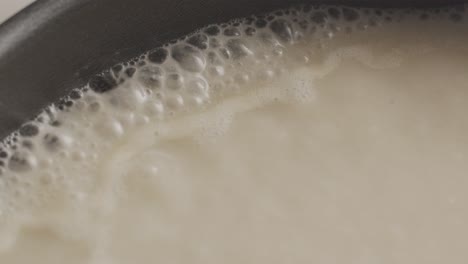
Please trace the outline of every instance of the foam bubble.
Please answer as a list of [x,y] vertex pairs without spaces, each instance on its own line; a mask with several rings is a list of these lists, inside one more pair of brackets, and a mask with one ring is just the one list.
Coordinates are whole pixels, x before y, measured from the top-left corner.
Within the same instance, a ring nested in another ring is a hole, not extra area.
[[117,86],[117,82],[109,72],[107,72],[96,76],[90,81],[89,86],[92,90],[99,93],[103,93],[109,91],[113,89]]
[[226,42],[227,51],[229,55],[228,57],[232,57],[234,59],[239,59],[246,56],[250,56],[254,54],[254,52],[250,50],[247,46],[245,42],[244,42],[240,39],[231,39]]
[[31,137],[35,136],[39,133],[39,129],[37,125],[30,123],[23,125],[19,130],[19,134],[24,137]]
[[206,59],[203,53],[199,50],[192,46],[185,44],[178,44],[171,48],[171,54],[175,61],[177,61],[182,68],[188,71],[193,72],[200,72],[204,70],[206,65]]
[[209,26],[205,29],[204,30],[205,33],[210,36],[215,36],[219,34],[220,32],[220,30],[218,26],[216,25],[211,25],[213,26]]
[[178,90],[184,87],[185,80],[184,76],[178,73],[172,73],[168,75],[166,79],[166,87],[171,90]]
[[18,150],[13,153],[9,160],[8,164],[8,168],[13,171],[18,172],[22,172],[29,171],[33,169],[38,165],[37,158],[32,154],[24,150]]
[[159,48],[149,53],[148,56],[149,61],[157,64],[161,64],[166,60],[168,56],[168,52],[167,49],[163,48]]
[[204,50],[208,48],[208,38],[206,35],[202,34],[196,34],[187,39],[187,43],[188,43],[202,50]]

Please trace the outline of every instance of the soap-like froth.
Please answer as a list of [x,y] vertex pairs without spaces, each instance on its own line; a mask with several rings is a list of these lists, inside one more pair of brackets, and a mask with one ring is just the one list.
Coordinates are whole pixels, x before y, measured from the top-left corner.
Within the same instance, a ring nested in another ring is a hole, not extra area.
[[[380,69],[399,66],[398,51],[376,59],[370,50],[372,45],[379,49],[379,35],[386,31],[393,32],[400,27],[416,25],[421,28],[442,24],[441,28],[434,28],[438,33],[448,28],[456,32],[467,25],[465,8],[429,9],[425,10],[403,9],[376,9],[333,6],[305,6],[274,12],[265,16],[234,20],[224,25],[210,25],[173,43],[149,51],[131,62],[123,63],[91,79],[86,87],[75,90],[60,102],[49,107],[34,120],[25,124],[3,142],[0,147],[0,219],[27,215],[47,204],[54,203],[57,208],[68,207],[86,207],[97,186],[106,181],[98,176],[113,174],[113,162],[126,157],[113,157],[112,148],[127,144],[122,139],[138,137],[142,143],[134,149],[144,149],[144,145],[151,145],[165,135],[166,131],[160,131],[158,123],[186,116],[216,105],[224,100],[254,91],[255,86],[270,85],[278,77],[285,76],[305,65],[317,69],[310,80],[298,80],[278,94],[269,95],[259,92],[257,96],[261,99],[272,100],[269,96],[276,96],[274,100],[287,100],[300,103],[312,100],[316,96],[310,89],[313,84],[313,78],[318,78],[330,72],[344,58],[353,58],[371,67]],[[223,133],[230,119],[228,115],[219,118],[215,124],[206,125],[205,137],[213,137]],[[428,43],[432,47],[447,44],[442,34],[439,43]],[[424,34],[433,34],[427,31],[416,37],[424,40]],[[145,173],[150,174],[154,168],[145,168]],[[411,48],[398,46],[403,50]],[[424,52],[419,48],[414,52]]]
[[[38,144],[37,139],[28,142],[24,151],[29,152],[36,148],[57,149],[62,145],[55,135],[41,133],[40,128],[54,123],[59,124],[58,119],[67,122],[75,122],[59,117],[69,115],[67,111],[78,112],[99,112],[105,108],[110,116],[115,115],[107,108],[109,104],[120,110],[135,111],[146,109],[151,113],[159,115],[181,110],[188,111],[191,107],[204,105],[208,103],[212,95],[221,96],[237,92],[238,86],[257,78],[268,78],[275,75],[275,70],[281,72],[281,57],[286,49],[310,40],[323,44],[327,38],[334,38],[338,34],[350,34],[388,23],[416,20],[448,20],[458,24],[464,19],[464,7],[420,10],[376,9],[329,6],[306,6],[287,10],[276,11],[268,15],[233,21],[227,24],[209,26],[168,46],[157,48],[139,59],[113,67],[112,71],[105,72],[92,78],[87,88],[74,91],[55,106],[54,113],[50,113],[53,107],[41,115],[43,119],[51,119],[41,124],[27,123],[18,130],[19,138],[42,137],[42,143]],[[5,149],[21,148],[15,135],[4,141]],[[10,158],[11,168],[18,169],[19,154]],[[92,97],[91,101],[82,98],[84,93]],[[273,66],[272,61],[278,64],[277,69],[268,69]],[[23,166],[23,171],[27,171],[32,166]],[[70,108],[65,112],[58,111]]]

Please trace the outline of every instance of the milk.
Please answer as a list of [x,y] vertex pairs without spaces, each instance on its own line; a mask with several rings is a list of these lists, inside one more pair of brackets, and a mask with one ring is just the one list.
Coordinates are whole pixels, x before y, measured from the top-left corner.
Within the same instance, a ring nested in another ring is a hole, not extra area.
[[49,108],[5,141],[3,148],[7,155],[0,180],[0,206],[1,212],[0,263],[241,263],[463,263],[466,259],[467,183],[468,159],[467,85],[468,51],[465,47],[467,35],[464,9],[410,10],[351,9],[346,7],[324,6],[317,8],[294,8],[274,13],[272,17],[238,20],[225,25],[212,25],[169,45],[151,51],[92,80],[90,84]]

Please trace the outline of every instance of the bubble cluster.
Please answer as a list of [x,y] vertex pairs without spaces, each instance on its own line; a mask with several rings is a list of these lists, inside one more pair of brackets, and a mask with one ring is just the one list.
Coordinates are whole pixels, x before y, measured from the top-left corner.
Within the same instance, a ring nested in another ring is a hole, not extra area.
[[220,25],[210,25],[182,38],[149,51],[130,61],[117,65],[106,71],[91,78],[85,87],[73,90],[68,96],[47,108],[35,119],[24,124],[0,144],[0,183],[0,198],[9,201],[1,204],[19,204],[10,200],[9,194],[24,187],[19,179],[28,180],[28,186],[40,185],[46,182],[61,182],[64,193],[74,193],[80,187],[84,193],[102,166],[99,162],[107,157],[110,149],[126,136],[149,127],[155,128],[158,122],[196,111],[222,99],[243,92],[257,82],[269,82],[277,76],[287,74],[289,65],[313,64],[321,60],[319,53],[333,47],[332,39],[370,32],[374,28],[409,21],[419,21],[424,24],[431,20],[444,21],[461,26],[466,19],[465,6],[460,7],[425,9],[388,9],[358,8],[343,6],[314,6],[306,5],[278,11],[269,14],[234,20]]

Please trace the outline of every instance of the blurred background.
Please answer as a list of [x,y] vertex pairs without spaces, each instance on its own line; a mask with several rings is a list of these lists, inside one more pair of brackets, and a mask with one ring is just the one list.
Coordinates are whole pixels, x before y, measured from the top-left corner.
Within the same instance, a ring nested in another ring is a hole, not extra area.
[[6,20],[20,10],[25,7],[29,4],[33,2],[35,0],[0,0],[0,23],[4,22]]

